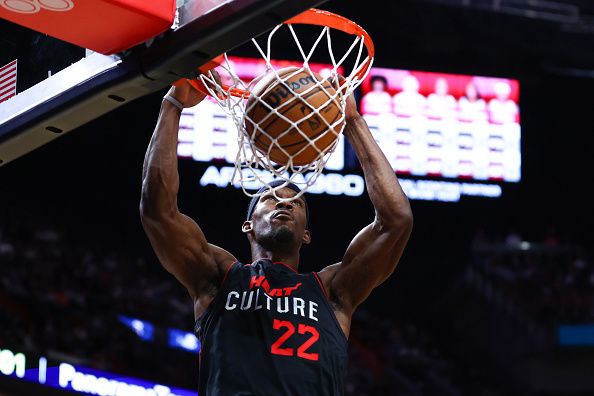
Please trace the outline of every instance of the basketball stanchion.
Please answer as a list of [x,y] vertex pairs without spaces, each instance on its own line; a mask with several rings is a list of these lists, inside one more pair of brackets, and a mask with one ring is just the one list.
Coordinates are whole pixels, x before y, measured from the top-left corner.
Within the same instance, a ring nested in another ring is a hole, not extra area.
[[[253,197],[259,193],[250,191],[266,185],[279,200],[276,191],[292,183],[302,188],[299,196],[315,183],[337,145],[339,137],[345,126],[346,99],[365,78],[372,65],[374,53],[373,43],[367,32],[357,24],[343,17],[326,11],[311,9],[277,26],[269,33],[265,51],[254,38],[253,43],[265,62],[266,70],[251,81],[245,82],[240,79],[226,53],[215,61],[217,73],[201,71],[200,80],[188,80],[194,87],[210,94],[233,119],[238,131],[238,150],[232,182],[240,185],[246,195]],[[274,36],[279,30],[287,28],[302,58],[302,66],[276,69],[271,65]],[[321,43],[325,43],[332,68],[330,75],[325,78],[311,70],[309,63],[314,53]],[[292,25],[312,25],[322,28],[311,49],[306,52]],[[354,38],[350,46],[338,57],[333,51],[331,31],[340,31]],[[278,179],[285,181],[274,188],[268,183]],[[350,71],[343,76],[338,75],[341,68]],[[218,74],[224,75],[226,79],[219,78]]]

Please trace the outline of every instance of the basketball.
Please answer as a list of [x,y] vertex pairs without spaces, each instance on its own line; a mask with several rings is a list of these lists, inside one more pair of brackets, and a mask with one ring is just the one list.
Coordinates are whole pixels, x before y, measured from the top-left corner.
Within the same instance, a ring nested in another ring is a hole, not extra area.
[[[257,150],[278,164],[286,165],[292,157],[293,165],[300,166],[307,165],[319,157],[319,152],[324,152],[336,140],[344,125],[343,112],[338,99],[334,96],[336,92],[330,81],[325,81],[319,74],[310,72],[302,68],[288,67],[277,71],[282,83],[272,71],[264,76],[254,87],[247,102],[245,126],[249,137]],[[313,111],[318,108],[318,115]]]

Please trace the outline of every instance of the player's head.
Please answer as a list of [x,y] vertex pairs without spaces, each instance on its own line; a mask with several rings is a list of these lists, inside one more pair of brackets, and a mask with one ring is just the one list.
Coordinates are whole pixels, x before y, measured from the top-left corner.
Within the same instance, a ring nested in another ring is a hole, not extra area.
[[380,75],[375,75],[370,78],[370,83],[373,91],[380,92],[385,90],[387,86],[387,80],[384,76]]
[[308,244],[310,240],[310,235],[307,229],[309,218],[308,207],[304,196],[291,200],[283,201],[278,198],[291,198],[297,195],[301,190],[295,185],[291,183],[275,191],[277,198],[271,189],[286,184],[281,180],[275,180],[259,190],[257,195],[252,198],[248,207],[246,220],[243,224],[242,229],[247,235],[251,242],[257,243],[270,250],[281,249],[298,246],[304,243]]

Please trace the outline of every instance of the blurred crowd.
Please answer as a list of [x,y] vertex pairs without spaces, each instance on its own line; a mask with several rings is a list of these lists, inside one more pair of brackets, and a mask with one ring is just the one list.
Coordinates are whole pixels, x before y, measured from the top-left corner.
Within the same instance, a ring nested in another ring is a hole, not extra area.
[[[31,352],[97,369],[129,375],[180,387],[195,389],[197,378],[197,357],[194,353],[168,348],[163,328],[170,327],[191,331],[193,322],[192,304],[184,289],[167,273],[163,270],[151,254],[144,258],[124,252],[113,251],[95,241],[87,244],[76,242],[61,229],[54,226],[3,222],[0,229],[0,346]],[[350,338],[350,364],[346,384],[346,395],[374,395],[460,395],[448,378],[452,364],[441,355],[428,334],[410,321],[397,322],[386,318],[380,319],[362,309],[355,315]],[[151,322],[156,327],[155,342],[143,341],[117,319],[121,314]]]
[[462,395],[460,389],[451,382],[456,369],[455,364],[443,355],[428,333],[411,321],[407,320],[401,321],[388,318],[381,318],[363,310],[359,310],[354,317],[350,336],[349,369],[345,386],[345,396],[369,396],[373,395],[400,396],[413,396],[430,395],[451,396]]
[[476,234],[473,246],[474,265],[486,277],[497,292],[501,292],[508,303],[522,310],[523,315],[539,324],[548,326],[552,329],[558,324],[575,324],[592,322],[594,318],[594,267],[585,250],[559,237],[554,229],[549,229],[540,241],[526,241],[517,230],[511,229],[505,236],[488,235],[481,231]]
[[5,222],[0,230],[0,329],[0,345],[62,358],[86,366],[150,378],[155,375],[162,381],[179,379],[178,368],[169,365],[155,364],[155,345],[148,348],[130,331],[117,320],[121,314],[144,318],[158,324],[191,329],[192,312],[190,300],[168,275],[158,267],[141,258],[134,258],[93,245],[83,246],[68,240],[59,228],[48,226],[29,227],[21,225],[7,228]]
[[499,81],[493,84],[494,96],[488,100],[482,98],[476,85],[472,80],[465,85],[464,95],[456,98],[450,93],[448,81],[445,77],[440,77],[435,80],[433,91],[426,96],[420,92],[420,82],[414,75],[410,74],[403,78],[400,90],[392,96],[388,91],[388,80],[383,75],[375,75],[370,78],[370,90],[362,97],[361,108],[363,114],[393,114],[400,117],[414,117],[423,116],[433,119],[457,119],[463,122],[489,122],[495,124],[506,124],[519,122],[519,109],[516,103],[510,96],[512,92],[510,84],[504,81]]

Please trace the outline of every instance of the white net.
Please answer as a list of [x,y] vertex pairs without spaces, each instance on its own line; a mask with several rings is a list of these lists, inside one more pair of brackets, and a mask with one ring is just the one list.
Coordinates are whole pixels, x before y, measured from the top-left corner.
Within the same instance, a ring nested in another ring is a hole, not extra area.
[[[216,68],[219,78],[211,72],[201,75],[202,81],[209,93],[232,118],[238,130],[238,150],[232,182],[240,185],[245,194],[251,197],[259,194],[258,189],[264,186],[274,194],[277,199],[284,200],[275,193],[292,182],[302,190],[295,198],[307,191],[316,181],[336,147],[345,126],[345,112],[347,99],[366,76],[373,60],[367,50],[363,36],[353,35],[353,42],[339,57],[333,52],[331,30],[328,26],[320,27],[321,31],[309,51],[305,51],[292,24],[277,25],[269,34],[265,51],[254,38],[253,43],[264,60],[266,67],[265,71],[249,82],[245,82],[238,76],[226,53],[220,66]],[[273,40],[278,31],[287,28],[303,60],[303,66],[278,70],[271,65]],[[332,67],[325,77],[311,70],[310,62],[314,53],[324,42]],[[271,188],[269,182],[280,179],[285,182]],[[310,99],[316,95],[316,102]],[[344,76],[338,75],[342,69]],[[288,111],[296,108],[300,111]]]

